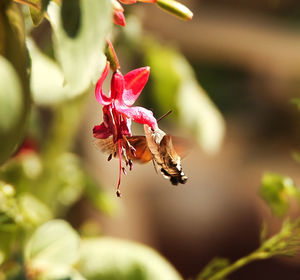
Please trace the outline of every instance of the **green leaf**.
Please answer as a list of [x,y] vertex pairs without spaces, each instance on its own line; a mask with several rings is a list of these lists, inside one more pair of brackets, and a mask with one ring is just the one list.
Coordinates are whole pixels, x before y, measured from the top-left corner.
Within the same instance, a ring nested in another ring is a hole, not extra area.
[[265,201],[268,205],[273,213],[277,216],[283,216],[286,212],[289,206],[289,196],[295,196],[299,201],[300,194],[299,190],[295,186],[291,178],[272,173],[265,173],[262,179],[260,191],[261,196]]
[[115,280],[125,280],[129,279],[142,280],[164,279],[165,280],[178,280],[183,278],[178,273],[165,259],[152,249],[143,245],[128,241],[125,241],[112,238],[92,238],[82,240],[80,262],[76,265],[80,273],[89,280],[100,280],[104,279]]
[[180,121],[194,133],[199,144],[207,153],[214,152],[219,148],[223,138],[225,129],[224,121],[220,113],[201,86],[197,82],[193,71],[189,63],[181,54],[170,48],[160,46],[153,41],[149,41],[146,48],[146,61],[151,67],[151,74],[150,78],[153,79],[154,84],[151,95],[155,98],[156,103],[161,109],[160,113],[164,113],[171,109],[175,111],[179,116]]
[[24,39],[25,41],[23,18],[18,7],[12,2],[3,5],[0,15],[0,73],[1,77],[0,86],[0,141],[1,145],[0,152],[0,165],[11,156],[22,139],[25,131],[27,119],[29,114],[30,105],[29,86],[28,76],[26,71],[27,63],[27,58]]
[[34,225],[36,226],[51,219],[52,218],[52,214],[48,207],[34,196],[29,193],[24,193],[18,197],[18,201],[19,207],[23,217],[23,223],[27,225]]
[[70,38],[64,29],[60,15],[61,15],[59,7],[52,0],[48,7],[48,12],[54,33],[54,48],[56,57],[62,68],[64,75],[66,85],[69,85],[71,90],[75,90],[77,92],[83,92],[90,86],[91,82],[95,82],[100,75],[104,68],[106,60],[103,52],[105,43],[105,39],[112,24],[112,12],[111,1],[107,0],[80,0],[81,16],[81,23],[78,31],[75,37]]
[[63,0],[62,3],[61,11],[62,25],[65,31],[68,35],[70,37],[76,37],[77,33],[78,33],[81,21],[81,19],[80,0]]
[[0,152],[0,164],[4,162],[12,153],[15,149],[19,141],[20,137],[19,133],[22,131],[22,125],[21,121],[23,117],[23,94],[22,85],[18,75],[11,63],[6,59],[2,56],[0,56],[0,123],[0,141],[1,145]]
[[25,249],[25,261],[29,272],[33,273],[40,274],[47,279],[56,278],[63,278],[71,276],[73,269],[72,267],[79,258],[79,248],[80,240],[78,235],[74,229],[66,222],[62,220],[52,220],[39,227],[33,234],[27,243]]
[[70,99],[74,98],[82,93],[81,91],[71,89],[69,84],[64,85],[64,77],[62,72],[58,64],[47,56],[42,53],[37,47],[32,40],[28,39],[27,41],[27,45],[30,55],[32,63],[30,85],[33,96],[33,99],[36,104],[43,105],[52,105],[60,103]]

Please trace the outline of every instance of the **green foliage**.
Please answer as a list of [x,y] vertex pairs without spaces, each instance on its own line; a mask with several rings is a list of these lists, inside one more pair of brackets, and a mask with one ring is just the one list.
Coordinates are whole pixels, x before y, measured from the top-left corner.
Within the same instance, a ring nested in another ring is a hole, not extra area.
[[80,262],[76,266],[83,276],[90,280],[101,280],[105,279],[110,280],[123,280],[127,279],[138,280],[148,280],[156,279],[173,280],[182,279],[175,269],[163,258],[153,250],[143,245],[132,242],[120,240],[112,238],[102,237],[104,238],[97,238],[85,239],[82,241]]
[[248,264],[254,261],[266,259],[271,258],[275,256],[291,256],[296,254],[300,247],[300,219],[295,220],[297,221],[291,222],[287,219],[283,224],[280,232],[275,235],[264,241],[258,249],[246,256],[239,259],[231,264],[225,259],[216,259],[209,263],[199,275],[196,280],[222,280],[235,271]]
[[[69,85],[71,91],[75,91],[78,94],[86,91],[90,87],[92,80],[94,83],[100,75],[105,65],[105,57],[103,53],[104,47],[104,40],[111,26],[111,2],[108,0],[97,1],[99,0],[80,0],[80,6],[81,16],[80,25],[78,31],[75,30],[78,28],[78,20],[74,21],[68,23],[68,30],[73,32],[72,38],[66,33],[62,22],[60,8],[56,3],[50,2],[48,9],[50,20],[53,30],[54,49],[56,58],[60,65],[64,74],[64,85]],[[76,3],[73,5],[76,15],[79,8]],[[70,8],[68,8],[68,13],[70,13]],[[67,15],[63,14],[64,18]]]
[[148,41],[146,48],[146,60],[147,64],[151,65],[151,78],[154,84],[151,94],[155,100],[160,109],[161,113],[165,113],[172,108],[184,126],[190,129],[194,134],[201,147],[207,152],[214,152],[220,147],[224,134],[225,126],[223,118],[202,87],[198,84],[192,68],[186,59],[179,53],[173,49],[168,47],[163,47],[152,41]]
[[1,36],[0,47],[0,73],[1,77],[0,86],[0,141],[1,145],[0,156],[0,165],[10,157],[15,150],[17,146],[22,140],[26,126],[26,121],[28,117],[30,102],[28,80],[28,76],[26,72],[27,62],[27,58],[25,48],[25,40],[23,18],[17,6],[13,3],[9,3],[1,5],[0,22],[0,32]]
[[260,191],[261,196],[269,206],[271,210],[275,215],[279,216],[283,216],[286,212],[289,206],[289,197],[291,196],[296,197],[300,202],[300,192],[295,186],[291,178],[282,176],[277,174],[268,173],[263,176]]
[[79,250],[80,240],[78,235],[74,229],[69,224],[62,220],[52,220],[39,227],[33,234],[28,241],[25,248],[25,257],[26,269],[28,274],[38,276],[39,279],[60,279],[70,277],[73,273],[73,266],[79,258]]

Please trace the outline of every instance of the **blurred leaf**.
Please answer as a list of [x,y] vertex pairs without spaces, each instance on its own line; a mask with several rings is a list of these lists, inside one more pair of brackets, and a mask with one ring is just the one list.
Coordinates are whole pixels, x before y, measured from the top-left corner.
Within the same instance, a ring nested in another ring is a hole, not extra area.
[[277,174],[269,173],[265,173],[262,179],[260,191],[261,196],[265,201],[268,205],[273,213],[278,216],[283,216],[286,212],[289,206],[289,196],[294,196],[299,200],[300,196],[300,192],[295,186],[291,178],[282,176]]
[[111,1],[107,0],[80,0],[81,16],[81,22],[79,30],[75,37],[70,38],[63,29],[61,20],[59,7],[52,0],[48,7],[48,12],[54,33],[54,44],[55,54],[62,68],[65,79],[65,84],[69,85],[71,90],[77,92],[84,92],[90,85],[92,81],[95,82],[104,68],[106,60],[103,53],[105,41],[105,39],[112,24],[112,14]]
[[12,153],[15,150],[16,146],[20,140],[20,136],[19,134],[22,129],[20,126],[22,125],[21,121],[23,117],[23,97],[22,86],[19,78],[11,63],[7,60],[4,57],[0,56],[0,74],[1,78],[0,83],[0,141],[1,145],[0,154],[0,164],[4,162]]
[[187,60],[180,54],[174,50],[166,47],[162,47],[150,41],[146,48],[147,52],[146,58],[147,64],[151,65],[151,78],[153,78],[155,84],[152,93],[158,105],[164,113],[171,109],[175,109],[182,123],[190,129],[195,135],[198,142],[206,152],[214,152],[219,148],[224,135],[225,126],[224,121],[220,113],[205,92],[197,82],[193,71]]
[[65,31],[68,35],[70,37],[76,37],[77,34],[79,30],[81,19],[80,0],[62,0],[61,12],[62,24],[63,27]]
[[[229,260],[225,258],[214,258],[202,271],[197,277],[197,280],[208,280],[214,275],[218,272],[229,266],[230,264]],[[220,279],[222,279],[221,277]]]
[[58,64],[47,56],[42,53],[33,42],[34,41],[28,39],[27,44],[31,59],[32,63],[31,76],[30,84],[33,97],[35,103],[41,105],[50,105],[57,104],[81,94],[81,92],[75,90],[71,90],[70,85],[64,85],[64,79],[63,74]]
[[22,139],[25,129],[30,107],[30,102],[28,76],[26,72],[27,62],[27,58],[24,39],[25,38],[24,29],[23,18],[18,6],[10,2],[1,5],[0,22],[0,73],[1,77],[0,86],[0,141],[1,145],[0,152],[0,164],[10,157]]
[[299,164],[300,162],[300,153],[298,152],[293,152],[292,155],[295,161],[296,160]]
[[33,275],[40,274],[44,275],[44,279],[63,278],[71,277],[73,271],[72,265],[79,259],[79,246],[80,242],[79,237],[75,230],[66,222],[62,220],[52,220],[39,227],[33,234],[27,243],[25,249],[25,257],[26,265],[29,274],[33,273]]
[[19,207],[23,217],[25,223],[29,225],[39,225],[44,222],[51,219],[52,218],[52,214],[48,207],[43,203],[40,201],[35,197],[29,193],[24,193],[18,197],[18,201]]
[[13,223],[17,224],[21,224],[23,221],[23,217],[16,199],[16,194],[15,190],[13,186],[4,182],[0,181],[0,207],[1,221],[0,219],[1,230],[5,230],[6,229],[6,225],[12,225]]
[[294,98],[290,101],[297,106],[300,111],[300,98]]
[[128,241],[125,241],[112,238],[92,238],[82,240],[80,261],[77,265],[78,270],[89,280],[100,280],[105,279],[114,280],[128,280],[126,279],[142,280],[146,279],[151,280],[155,279],[172,280],[183,279],[178,273],[165,259],[152,249],[143,245]]
[[115,200],[113,199],[111,194],[106,192],[105,190],[99,187],[99,184],[93,180],[90,176],[86,175],[86,184],[84,193],[85,195],[94,206],[95,207],[100,211],[105,213],[106,214],[111,214],[115,212],[117,206]]

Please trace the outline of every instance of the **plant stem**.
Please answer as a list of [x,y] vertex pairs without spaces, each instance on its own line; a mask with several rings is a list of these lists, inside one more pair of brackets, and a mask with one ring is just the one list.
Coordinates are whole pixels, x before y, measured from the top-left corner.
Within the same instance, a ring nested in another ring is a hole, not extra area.
[[269,258],[273,255],[266,252],[265,252],[257,250],[246,256],[236,261],[230,265],[226,267],[222,270],[218,272],[210,278],[208,279],[211,280],[218,280],[223,279],[234,271],[256,260],[260,260]]
[[[39,12],[41,12],[41,7],[40,7],[37,5],[33,3],[26,0],[13,0],[14,2],[22,4],[34,9],[38,11]],[[44,11],[44,16],[50,23],[50,19],[47,13],[45,12]]]

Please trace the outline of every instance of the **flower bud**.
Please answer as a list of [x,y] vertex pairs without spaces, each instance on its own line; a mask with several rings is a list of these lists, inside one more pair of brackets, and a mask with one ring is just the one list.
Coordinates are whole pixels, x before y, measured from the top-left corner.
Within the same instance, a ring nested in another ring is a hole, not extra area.
[[[108,61],[110,62],[110,66],[111,70],[115,72],[116,70],[120,68],[119,61],[113,46],[111,42],[107,38],[107,48],[105,53]],[[123,13],[122,13],[124,20],[124,26],[125,24],[125,19]]]
[[193,16],[193,14],[187,7],[180,3],[174,0],[157,0],[156,2],[159,7],[175,16],[179,17],[180,19],[187,20],[191,20]]

